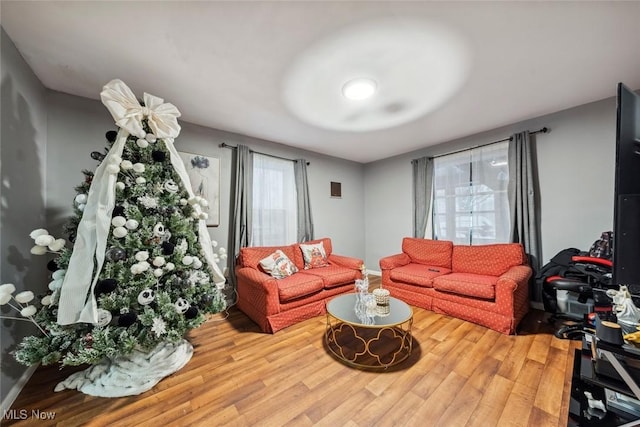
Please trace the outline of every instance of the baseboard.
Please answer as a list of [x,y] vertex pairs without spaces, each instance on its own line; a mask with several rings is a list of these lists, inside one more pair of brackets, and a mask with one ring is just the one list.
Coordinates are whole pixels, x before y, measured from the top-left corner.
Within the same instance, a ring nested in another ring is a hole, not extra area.
[[23,374],[14,385],[11,389],[7,395],[2,401],[1,406],[2,414],[5,414],[11,407],[15,400],[18,396],[39,365],[40,364],[35,364],[30,366],[25,370]]
[[367,273],[371,275],[377,276],[381,276],[381,271],[367,269]]
[[542,302],[532,301],[530,301],[530,307],[531,307],[538,310],[545,311],[544,306]]

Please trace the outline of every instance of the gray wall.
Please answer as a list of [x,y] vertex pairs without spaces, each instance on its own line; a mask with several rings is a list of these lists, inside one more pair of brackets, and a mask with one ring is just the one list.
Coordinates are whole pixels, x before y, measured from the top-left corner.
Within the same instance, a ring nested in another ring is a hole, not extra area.
[[[43,294],[47,287],[46,258],[30,255],[30,249],[34,242],[28,237],[31,230],[45,226],[45,204],[44,191],[45,173],[47,109],[44,88],[20,55],[2,28],[0,35],[1,45],[1,84],[0,183],[0,283],[14,283],[18,292],[27,289]],[[31,323],[16,320],[0,319],[1,352],[0,356],[1,372],[0,380],[2,409],[15,397],[10,395],[11,390],[20,380],[27,368],[17,363],[9,353],[24,336],[39,333]],[[6,305],[1,307],[0,312],[3,316],[21,316]]]
[[[551,131],[546,134],[537,134],[534,138],[534,148],[537,154],[540,190],[540,219],[542,238],[542,261],[543,265],[560,250],[571,247],[587,251],[602,231],[613,230],[613,206],[616,116],[615,98],[610,98],[523,122],[369,164],[365,165],[365,202],[366,264],[379,269],[378,261],[382,257],[399,252],[402,238],[412,234],[412,171],[410,161],[416,158],[441,154],[502,139],[516,132],[527,130],[535,131],[546,125]],[[615,86],[610,91],[615,94]]]

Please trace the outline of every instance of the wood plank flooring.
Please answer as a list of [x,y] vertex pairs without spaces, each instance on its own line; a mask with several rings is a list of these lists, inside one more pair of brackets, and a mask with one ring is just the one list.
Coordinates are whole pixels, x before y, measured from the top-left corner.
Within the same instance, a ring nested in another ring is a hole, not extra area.
[[[260,333],[256,325],[234,307],[227,314],[214,315],[201,327],[191,332],[189,338],[195,349],[194,356],[185,368],[160,382],[151,390],[138,396],[119,398],[99,398],[68,390],[55,393],[52,388],[74,370],[55,367],[39,367],[12,407],[14,414],[26,414],[26,420],[2,420],[1,425],[114,426],[353,426],[566,426],[574,348],[578,348],[579,342],[555,339],[543,312],[533,310],[524,320],[518,336],[507,336],[471,323],[414,307],[414,352],[403,364],[382,372],[370,372],[350,368],[334,359],[325,348],[323,340],[326,318],[322,316],[305,321],[272,335]],[[38,420],[32,413],[56,413],[53,420]],[[380,278],[372,277],[372,285]]]

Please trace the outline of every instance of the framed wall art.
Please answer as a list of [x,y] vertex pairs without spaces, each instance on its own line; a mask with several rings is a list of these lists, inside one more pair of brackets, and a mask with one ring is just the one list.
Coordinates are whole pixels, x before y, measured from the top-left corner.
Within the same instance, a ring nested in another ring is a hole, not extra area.
[[195,195],[205,198],[209,202],[208,210],[204,210],[209,214],[206,222],[207,226],[219,226],[220,186],[220,162],[219,158],[211,157],[195,154],[183,152],[178,152],[183,161],[191,183],[192,189]]

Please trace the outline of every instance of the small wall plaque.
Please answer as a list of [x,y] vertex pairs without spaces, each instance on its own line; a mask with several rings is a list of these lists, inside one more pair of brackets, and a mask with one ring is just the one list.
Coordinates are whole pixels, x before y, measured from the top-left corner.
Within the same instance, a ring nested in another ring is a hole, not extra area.
[[331,182],[330,185],[330,191],[331,197],[334,197],[341,198],[341,183],[339,182]]

